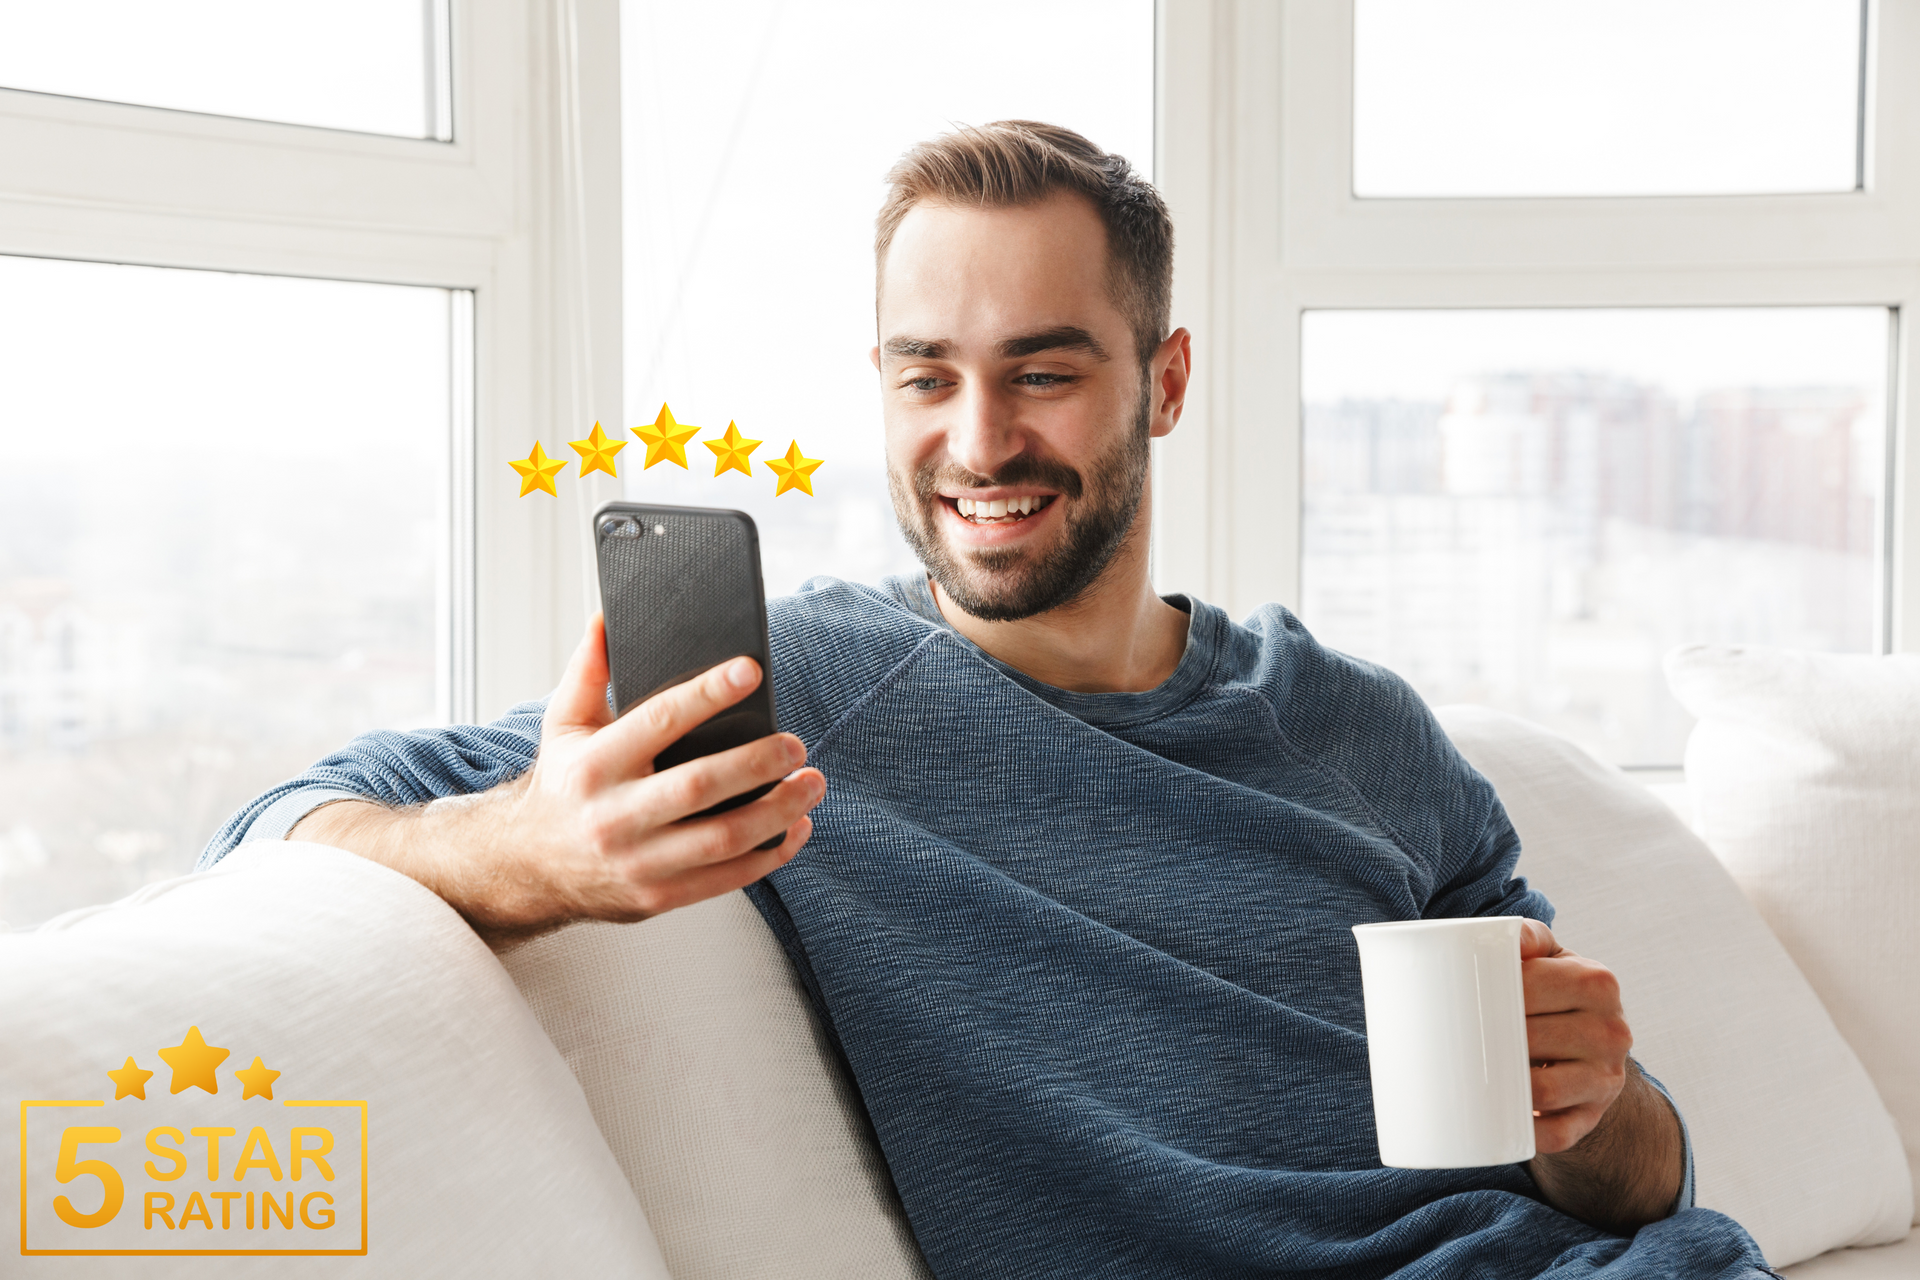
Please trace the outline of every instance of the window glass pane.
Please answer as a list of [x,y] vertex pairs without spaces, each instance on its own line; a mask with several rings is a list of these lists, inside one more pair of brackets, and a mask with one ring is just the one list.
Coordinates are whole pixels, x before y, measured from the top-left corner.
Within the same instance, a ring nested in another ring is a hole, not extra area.
[[1858,0],[1360,0],[1355,0],[1354,191],[1360,196],[1603,196],[1845,191],[1857,186],[1862,28]]
[[[911,144],[964,123],[1028,117],[1072,127],[1150,173],[1153,118],[1153,5],[1150,0],[1068,0],[1042,5],[995,0],[968,6],[961,21],[951,9],[862,0],[811,7],[759,0],[722,7],[630,0],[623,5],[628,427],[653,421],[663,401],[711,440],[737,419],[742,435],[765,441],[753,455],[753,475],[713,475],[714,455],[691,442],[689,472],[665,462],[643,471],[630,448],[619,459],[628,494],[636,499],[738,507],[758,521],[768,591],[785,594],[816,573],[870,582],[917,565],[896,529],[885,481],[878,387],[868,353],[875,341],[872,236],[886,169]],[[815,496],[775,495],[775,477],[761,465],[797,440],[807,457],[826,460],[812,475]]]
[[0,919],[17,928],[184,871],[219,824],[241,804],[367,729],[437,721],[436,579],[445,520],[438,515],[449,430],[449,293],[439,290],[0,257],[0,677]]
[[1497,706],[1563,731],[1604,758],[1627,765],[1678,765],[1690,722],[1666,691],[1660,664],[1667,651],[1688,643],[1746,643],[1839,651],[1874,651],[1882,584],[1877,555],[1886,467],[1885,404],[1890,314],[1879,307],[1774,309],[1367,312],[1309,312],[1304,329],[1305,463],[1302,618],[1326,644],[1397,670],[1432,703],[1475,702]]
[[252,0],[0,0],[0,87],[345,130],[425,138],[448,139],[446,0],[330,0],[324,4],[263,3]]

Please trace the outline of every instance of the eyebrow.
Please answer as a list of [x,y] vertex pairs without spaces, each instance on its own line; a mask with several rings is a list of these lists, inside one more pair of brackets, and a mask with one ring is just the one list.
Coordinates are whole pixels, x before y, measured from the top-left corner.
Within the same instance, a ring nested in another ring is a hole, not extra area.
[[943,359],[950,353],[950,344],[942,340],[905,337],[894,337],[885,342],[883,350],[886,355],[894,357],[928,359]]
[[[1017,359],[1049,351],[1079,350],[1103,361],[1109,358],[1107,350],[1090,331],[1078,326],[1060,326],[1054,328],[1006,339],[996,345],[995,352],[1000,358]],[[884,343],[883,352],[890,357],[913,359],[946,359],[952,354],[952,344],[945,340],[897,336]]]
[[1007,339],[997,344],[996,353],[1004,358],[1020,358],[1048,351],[1079,350],[1103,361],[1109,357],[1106,349],[1089,331],[1077,326],[1061,326],[1055,328]]

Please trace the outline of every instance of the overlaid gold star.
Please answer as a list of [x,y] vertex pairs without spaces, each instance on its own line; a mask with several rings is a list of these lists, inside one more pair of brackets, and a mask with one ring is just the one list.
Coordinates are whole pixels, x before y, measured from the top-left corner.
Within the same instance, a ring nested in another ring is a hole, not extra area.
[[670,460],[686,469],[687,463],[684,446],[701,428],[678,423],[673,417],[668,406],[664,402],[655,423],[634,428],[634,433],[648,446],[643,470],[663,460]]
[[627,442],[612,440],[604,434],[600,424],[596,421],[589,438],[568,443],[581,456],[580,471],[581,478],[593,471],[602,471],[617,478],[614,460],[616,454],[626,447]]
[[716,456],[714,476],[718,476],[727,470],[736,470],[751,477],[749,456],[762,441],[744,438],[740,435],[734,422],[730,421],[725,435],[721,440],[703,442]]
[[115,1101],[131,1096],[144,1101],[145,1097],[144,1091],[145,1083],[154,1073],[138,1067],[133,1057],[129,1056],[122,1068],[107,1073],[116,1085]]
[[217,1094],[216,1068],[229,1056],[229,1050],[207,1045],[197,1026],[192,1026],[179,1046],[159,1049],[158,1054],[173,1070],[170,1093],[177,1094],[190,1087],[200,1087],[210,1094]]
[[242,1101],[255,1097],[262,1097],[270,1101],[273,1099],[272,1083],[281,1073],[264,1067],[262,1059],[256,1055],[251,1067],[232,1072],[243,1085]]
[[810,479],[811,473],[821,465],[823,460],[804,458],[796,441],[793,441],[783,460],[764,463],[780,478],[776,490],[776,497],[792,489],[797,489],[813,497]]
[[510,465],[522,478],[519,496],[525,496],[537,488],[557,497],[557,492],[552,477],[566,466],[563,460],[552,459],[545,456],[540,443],[537,440],[531,453],[526,460],[510,460]]

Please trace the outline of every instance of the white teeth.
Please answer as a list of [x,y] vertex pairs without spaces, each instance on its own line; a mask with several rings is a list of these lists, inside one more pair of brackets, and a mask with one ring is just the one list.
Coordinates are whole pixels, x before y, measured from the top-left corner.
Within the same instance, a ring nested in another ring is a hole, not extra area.
[[1040,495],[1024,495],[1009,499],[980,500],[961,497],[954,498],[956,511],[963,517],[982,521],[1024,517],[1040,509],[1044,501]]

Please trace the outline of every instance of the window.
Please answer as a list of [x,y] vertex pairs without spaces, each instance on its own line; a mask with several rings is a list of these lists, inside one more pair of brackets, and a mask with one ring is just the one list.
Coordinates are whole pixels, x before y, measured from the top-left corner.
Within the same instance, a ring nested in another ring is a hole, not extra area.
[[334,0],[324,5],[275,5],[236,0],[62,0],[58,4],[0,1],[0,85],[38,92],[253,119],[446,141],[451,139],[450,34],[445,0]]
[[1354,12],[1354,191],[1361,196],[1602,196],[1847,191],[1860,185],[1864,8],[1857,0],[1452,0],[1357,0]]
[[1432,703],[1473,702],[1498,706],[1568,734],[1602,757],[1639,766],[1679,762],[1688,722],[1665,690],[1661,656],[1683,643],[1724,642],[1863,652],[1879,648],[1889,314],[1882,308],[1308,312],[1303,327],[1304,444],[1301,612],[1324,643],[1399,671]]
[[471,430],[452,421],[450,346],[471,296],[443,290],[0,257],[0,451],[9,461],[0,485],[0,815],[0,919],[30,922],[179,873],[232,810],[364,730],[444,723],[453,668],[439,619],[448,612],[450,444]]
[[264,6],[197,0],[162,7],[84,0],[72,5],[0,5],[0,437],[10,451],[0,480],[0,918],[17,927],[182,870],[236,804],[362,728],[485,718],[552,687],[588,611],[584,515],[542,494],[520,500],[507,461],[620,414],[619,277],[585,265],[619,259],[617,9],[605,2],[362,0],[327,6]]
[[1920,353],[1920,83],[1891,71],[1920,64],[1920,11],[1882,4],[1589,3],[1413,5],[1397,0],[1270,6],[1167,0],[1160,10],[1160,180],[1179,221],[1175,318],[1196,330],[1197,375],[1186,419],[1155,450],[1155,573],[1162,590],[1193,589],[1243,614],[1269,599],[1287,605],[1328,642],[1395,667],[1431,699],[1487,701],[1550,725],[1625,766],[1675,767],[1690,726],[1658,676],[1663,653],[1685,642],[1751,643],[1861,651],[1920,650],[1919,410],[1909,384]]
[[817,573],[870,582],[917,566],[897,531],[886,489],[877,382],[867,354],[874,340],[872,230],[888,167],[908,146],[963,123],[1030,117],[1068,125],[1152,172],[1153,6],[1148,0],[1082,0],[1038,6],[1000,2],[971,6],[962,14],[869,1],[808,7],[761,2],[721,7],[629,0],[624,4],[628,424],[653,421],[663,403],[711,440],[736,420],[743,435],[763,440],[752,461],[779,456],[793,440],[825,463],[813,474],[814,496],[775,495],[771,473],[713,475],[713,457],[693,444],[687,471],[666,463],[643,469],[630,449],[620,458],[630,498],[743,508],[758,522],[768,591],[786,594]]

